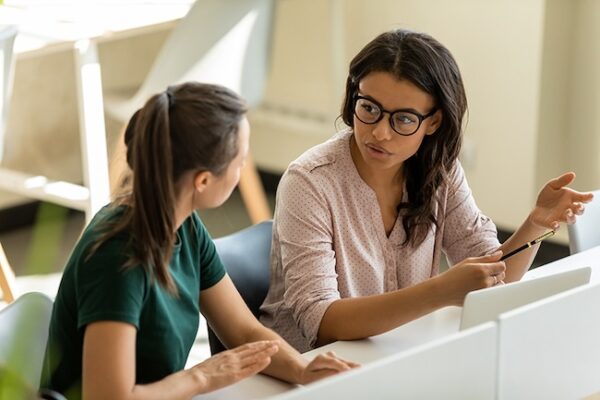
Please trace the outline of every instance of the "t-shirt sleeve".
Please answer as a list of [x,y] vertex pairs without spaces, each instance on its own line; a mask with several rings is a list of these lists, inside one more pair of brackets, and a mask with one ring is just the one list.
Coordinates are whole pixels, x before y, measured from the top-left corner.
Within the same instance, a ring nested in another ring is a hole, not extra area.
[[475,257],[491,253],[499,247],[496,227],[490,218],[483,214],[477,206],[471,192],[461,165],[457,162],[451,174],[445,219],[445,227],[443,235],[443,247],[450,264],[454,264],[468,257]]
[[221,280],[225,276],[226,272],[225,268],[218,254],[214,243],[204,225],[198,216],[194,213],[192,217],[195,219],[195,226],[197,226],[197,233],[199,242],[200,256],[200,289],[203,290],[207,289],[213,286]]
[[139,321],[149,282],[146,273],[142,267],[138,266],[123,268],[127,260],[125,244],[117,238],[111,238],[86,260],[82,254],[82,264],[75,275],[78,307],[78,328],[82,328],[91,323],[101,321],[116,321],[130,323],[139,329]]

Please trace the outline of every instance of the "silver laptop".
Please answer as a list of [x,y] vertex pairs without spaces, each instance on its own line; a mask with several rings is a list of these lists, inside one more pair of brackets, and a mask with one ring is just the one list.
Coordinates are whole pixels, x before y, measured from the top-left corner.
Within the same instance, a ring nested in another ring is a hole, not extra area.
[[465,299],[461,317],[460,330],[466,329],[485,322],[496,320],[500,314],[513,309],[553,295],[588,283],[591,275],[591,267],[583,267],[549,275],[479,290],[468,293]]

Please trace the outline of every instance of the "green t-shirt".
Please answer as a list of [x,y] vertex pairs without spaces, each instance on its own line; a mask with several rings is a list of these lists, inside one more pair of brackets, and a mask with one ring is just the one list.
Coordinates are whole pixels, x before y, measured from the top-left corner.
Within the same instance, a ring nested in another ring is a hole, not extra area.
[[183,369],[197,332],[199,321],[199,296],[201,290],[209,288],[221,280],[225,274],[225,270],[218,256],[213,242],[201,221],[195,213],[184,222],[177,232],[177,240],[170,264],[170,271],[178,290],[178,298],[169,294],[139,266],[126,269],[122,268],[131,253],[128,234],[122,233],[109,239],[86,261],[86,256],[101,232],[96,228],[106,220],[114,220],[122,215],[124,208],[107,206],[94,217],[74,249],[66,266],[54,305],[50,326],[42,386],[61,392],[71,399],[81,397],[82,356],[84,331],[87,324],[99,321],[118,321],[132,324],[137,328],[136,347],[136,383],[142,384],[159,380],[170,374]]

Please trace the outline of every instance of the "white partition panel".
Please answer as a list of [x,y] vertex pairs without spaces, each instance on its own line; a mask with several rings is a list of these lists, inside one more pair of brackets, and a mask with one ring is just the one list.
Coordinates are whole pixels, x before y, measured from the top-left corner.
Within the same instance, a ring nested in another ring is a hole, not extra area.
[[276,400],[317,399],[400,399],[493,399],[495,394],[496,365],[497,355],[497,325],[493,321],[410,350],[390,356],[357,369],[307,386],[295,389],[270,399]]
[[499,344],[498,371],[498,399],[546,399],[576,399],[600,391],[600,283],[594,283],[565,292],[501,315],[498,321]]

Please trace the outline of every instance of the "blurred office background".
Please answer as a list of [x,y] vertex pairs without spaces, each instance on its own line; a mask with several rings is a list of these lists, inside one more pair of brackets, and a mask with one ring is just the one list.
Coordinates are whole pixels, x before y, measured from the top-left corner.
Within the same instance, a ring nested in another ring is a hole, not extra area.
[[[278,178],[290,161],[309,148],[334,134],[349,60],[365,44],[382,31],[400,26],[430,33],[450,49],[461,68],[469,102],[462,162],[479,207],[497,223],[503,238],[517,228],[535,202],[537,192],[548,179],[570,169],[578,174],[574,187],[581,190],[597,189],[600,182],[600,26],[600,1],[589,0],[277,0],[276,5],[270,66],[263,102],[250,112],[252,154],[261,174],[272,207]],[[0,9],[0,23],[20,23],[20,33],[17,38],[14,86],[6,130],[11,152],[5,152],[3,164],[32,173],[73,182],[82,181],[78,115],[72,46],[52,42],[67,40],[75,27],[91,30],[99,52],[103,91],[133,93],[143,81],[159,49],[194,1],[75,1],[49,2],[5,0]],[[0,193],[0,241],[17,276],[60,271],[84,224],[83,214],[8,193]],[[210,233],[217,237],[239,230],[251,223],[238,192],[222,208],[202,213]],[[544,243],[537,264],[568,255],[566,228],[549,243]],[[105,120],[109,152],[123,124],[107,115]],[[134,19],[145,20],[137,26],[127,25]],[[57,29],[55,38],[48,33],[49,26]]]

